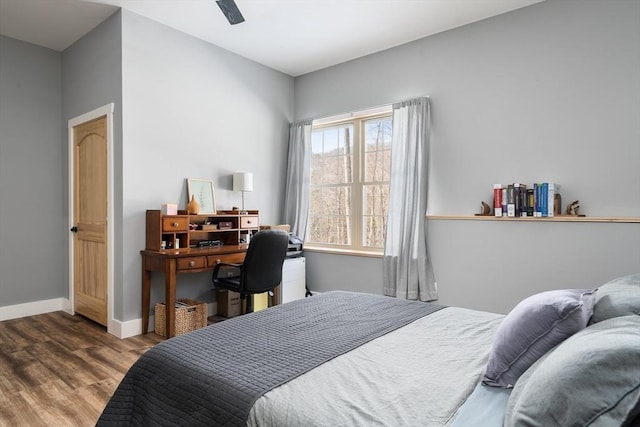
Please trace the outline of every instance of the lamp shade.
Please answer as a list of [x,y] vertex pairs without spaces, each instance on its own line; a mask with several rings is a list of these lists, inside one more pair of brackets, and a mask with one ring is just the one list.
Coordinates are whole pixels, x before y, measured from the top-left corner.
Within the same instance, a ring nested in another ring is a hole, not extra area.
[[233,190],[236,191],[249,192],[253,191],[253,173],[244,172],[242,173],[233,173]]

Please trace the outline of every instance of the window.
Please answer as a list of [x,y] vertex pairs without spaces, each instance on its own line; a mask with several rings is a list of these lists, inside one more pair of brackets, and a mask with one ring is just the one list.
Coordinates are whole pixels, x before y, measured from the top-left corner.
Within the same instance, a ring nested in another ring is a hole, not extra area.
[[312,139],[310,200],[307,244],[313,247],[337,248],[358,251],[381,252],[383,248],[388,204],[392,129],[391,112],[380,114],[351,118],[322,125],[313,124]]

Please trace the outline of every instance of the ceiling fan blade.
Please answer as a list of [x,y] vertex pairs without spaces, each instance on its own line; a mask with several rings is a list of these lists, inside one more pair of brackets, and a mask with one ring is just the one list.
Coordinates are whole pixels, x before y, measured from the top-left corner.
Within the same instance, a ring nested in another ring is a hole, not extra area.
[[227,19],[231,25],[234,25],[245,21],[234,0],[216,0],[216,2]]

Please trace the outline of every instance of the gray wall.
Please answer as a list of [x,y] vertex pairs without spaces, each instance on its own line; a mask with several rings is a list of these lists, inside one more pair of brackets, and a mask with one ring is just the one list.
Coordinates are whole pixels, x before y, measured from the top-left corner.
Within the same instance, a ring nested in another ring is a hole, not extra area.
[[[64,137],[62,143],[65,154],[65,166],[64,170],[65,184],[65,203],[68,203],[68,120],[110,103],[114,103],[113,130],[114,199],[114,252],[119,255],[126,244],[122,234],[122,140],[122,91],[121,16],[119,11],[64,51],[62,55],[63,112]],[[116,256],[114,260],[114,317],[121,320],[122,288],[122,259]],[[70,212],[65,208],[66,219],[65,228],[68,223]],[[66,239],[72,237],[67,230]],[[69,262],[68,253],[64,261]],[[68,283],[68,273],[65,277]]]
[[64,198],[64,154],[60,143],[62,136],[61,109],[61,58],[58,52],[0,35],[0,307],[40,300],[59,298],[67,294],[66,269],[66,206]]
[[[424,95],[430,96],[433,108],[429,198],[429,213],[471,215],[479,210],[481,200],[490,202],[493,183],[553,181],[562,185],[563,202],[580,199],[581,211],[590,216],[640,216],[640,3],[635,1],[596,1],[548,1],[300,77],[296,79],[296,119],[321,117]],[[543,290],[565,287],[593,287],[615,276],[640,271],[640,224],[512,223],[428,220],[429,241],[442,303],[506,313],[524,296]],[[309,285],[313,290],[348,289],[382,293],[382,279],[369,273],[382,270],[380,258],[365,258],[357,265],[360,271],[343,275],[326,275],[331,271],[353,271],[353,258],[308,252]]]
[[[259,209],[262,223],[281,223],[289,121],[293,121],[293,78],[132,13],[121,10],[61,54],[4,37],[0,38],[0,269],[0,307],[68,296],[68,173],[67,120],[112,102],[115,106],[114,123],[115,227],[115,319],[125,321],[140,318],[140,250],[145,247],[145,209],[159,209],[163,203],[174,202],[183,210],[187,199],[185,177],[213,178],[218,210],[240,205],[240,194],[231,190],[233,172],[246,171],[254,172],[254,192],[245,194],[246,208]],[[188,296],[210,302],[216,298],[209,290],[209,273],[181,276],[177,297]],[[152,302],[163,300],[162,277],[154,274]]]
[[[241,193],[232,191],[231,173],[246,171],[254,173],[254,191],[245,195],[245,206],[249,209],[259,209],[261,223],[281,223],[288,133],[288,123],[293,120],[293,78],[130,12],[122,11],[123,97],[123,225],[123,321],[140,317],[140,251],[145,245],[145,209],[160,209],[162,203],[174,202],[183,210],[187,202],[186,178],[211,178],[214,182],[217,209],[230,209],[241,204]],[[210,291],[210,272],[180,276],[177,297],[186,296],[208,302],[215,301],[214,293]],[[164,300],[161,275],[154,275],[152,302]]]
[[[218,207],[224,209],[240,203],[240,195],[230,191],[232,172],[252,171],[256,178],[255,192],[246,194],[246,207],[260,209],[262,223],[280,223],[286,158],[287,123],[296,118],[320,117],[428,94],[434,103],[429,211],[440,214],[471,214],[478,210],[480,200],[490,200],[490,187],[496,182],[549,180],[562,184],[564,200],[580,199],[583,211],[589,215],[640,216],[640,37],[638,1],[549,1],[294,79],[126,11],[119,13],[61,54],[0,36],[0,301],[1,306],[68,296],[67,163],[66,120],[108,103],[115,102],[116,209],[115,314],[120,321],[140,317],[140,250],[144,245],[144,211],[167,202],[186,203],[185,177],[214,178]],[[442,302],[506,313],[523,295],[559,287],[595,286],[614,276],[640,271],[640,228],[639,224],[513,223],[429,220],[429,239]],[[381,293],[381,259],[307,252],[308,282],[313,290],[342,289]],[[208,274],[184,276],[177,294],[208,299]],[[154,275],[154,301],[161,300],[159,278]]]

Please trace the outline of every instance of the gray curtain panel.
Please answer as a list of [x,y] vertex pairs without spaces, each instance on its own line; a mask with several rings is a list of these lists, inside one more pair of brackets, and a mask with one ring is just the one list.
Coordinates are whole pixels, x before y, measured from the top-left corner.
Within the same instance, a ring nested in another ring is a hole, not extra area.
[[290,129],[288,155],[288,162],[285,193],[285,222],[291,226],[292,233],[304,240],[306,236],[309,205],[311,153],[311,139],[312,121],[309,120],[291,124]]
[[434,273],[427,248],[426,227],[428,162],[430,127],[430,103],[428,98],[418,98],[393,105],[393,138],[391,154],[391,171],[389,203],[383,262],[383,291],[385,295],[414,300],[430,301],[438,298]]

